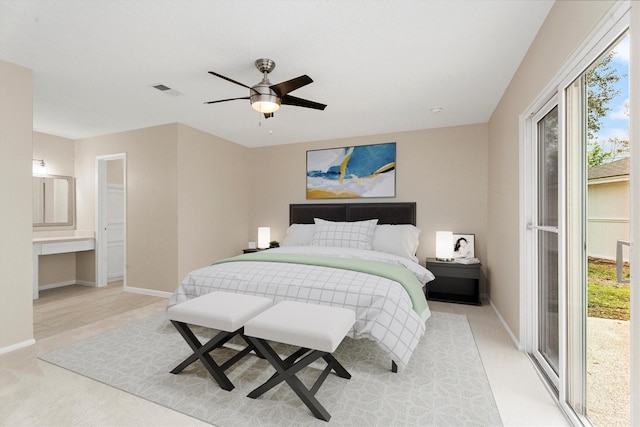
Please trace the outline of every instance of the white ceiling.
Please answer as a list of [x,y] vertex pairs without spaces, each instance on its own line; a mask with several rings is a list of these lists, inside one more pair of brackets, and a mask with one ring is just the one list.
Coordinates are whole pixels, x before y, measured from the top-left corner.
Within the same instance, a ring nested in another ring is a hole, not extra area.
[[[0,0],[0,59],[29,68],[34,74],[34,130],[76,139],[168,123],[179,122],[249,147],[253,147],[487,122],[550,9],[553,0],[519,0],[343,1],[331,0],[305,1],[79,0]],[[204,101],[247,96],[249,90],[208,74],[209,69],[250,86],[259,82],[262,76],[252,63],[260,57],[272,58],[277,64],[269,79],[275,84],[307,73],[315,82],[290,94],[329,105],[324,111],[284,106],[268,121],[251,108],[247,99],[205,106]],[[181,93],[174,97],[150,87],[161,83]],[[438,115],[431,112],[432,107],[444,108]]]

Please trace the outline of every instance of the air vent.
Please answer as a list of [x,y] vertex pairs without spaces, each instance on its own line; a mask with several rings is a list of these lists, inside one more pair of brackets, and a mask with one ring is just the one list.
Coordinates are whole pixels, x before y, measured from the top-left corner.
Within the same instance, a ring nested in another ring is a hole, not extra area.
[[177,96],[182,95],[181,93],[176,90],[169,87],[163,84],[156,84],[150,86],[160,91],[165,94],[172,96]]

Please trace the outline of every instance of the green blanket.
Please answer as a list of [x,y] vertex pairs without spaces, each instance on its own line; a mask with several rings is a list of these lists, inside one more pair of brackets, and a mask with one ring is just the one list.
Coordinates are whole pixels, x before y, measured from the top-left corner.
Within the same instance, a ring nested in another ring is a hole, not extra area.
[[287,263],[304,264],[322,266],[356,271],[371,274],[390,279],[399,283],[405,288],[412,302],[414,311],[424,320],[428,317],[429,313],[425,296],[421,284],[411,271],[400,265],[378,261],[348,258],[315,256],[316,255],[282,254],[256,253],[250,253],[217,261],[213,264],[228,262],[247,261],[282,262]]

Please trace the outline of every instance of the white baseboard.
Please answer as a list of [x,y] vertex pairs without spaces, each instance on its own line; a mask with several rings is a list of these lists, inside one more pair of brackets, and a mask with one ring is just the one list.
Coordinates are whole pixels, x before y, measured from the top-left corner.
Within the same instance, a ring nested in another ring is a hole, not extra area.
[[27,340],[11,345],[0,348],[0,354],[4,354],[7,353],[23,348],[33,345],[36,343],[35,339],[31,339]]
[[68,281],[60,282],[44,285],[40,285],[38,290],[45,290],[66,286],[76,284],[76,281],[72,280]]
[[141,294],[160,297],[167,298],[168,298],[174,293],[141,288],[126,286],[124,286],[123,289],[126,292],[136,293]]
[[522,346],[517,338],[513,333],[501,315],[499,311],[493,303],[490,298],[488,300],[490,305],[493,309],[495,314],[505,330],[512,340],[517,348],[521,351],[523,351],[524,347]]
[[69,280],[71,281],[66,281],[48,284],[39,286],[39,291],[57,288],[60,287],[72,285],[76,284],[86,286],[92,287],[96,287],[95,282],[84,281],[74,280]]
[[75,284],[91,287],[97,287],[95,282],[78,280],[74,282],[76,283]]

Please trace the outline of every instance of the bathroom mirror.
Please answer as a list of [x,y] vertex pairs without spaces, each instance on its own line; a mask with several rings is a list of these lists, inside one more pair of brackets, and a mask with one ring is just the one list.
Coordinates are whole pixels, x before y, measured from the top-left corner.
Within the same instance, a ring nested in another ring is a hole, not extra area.
[[46,175],[44,176],[33,176],[32,180],[33,186],[33,227],[39,227],[62,226],[73,226],[75,217],[74,212],[75,207],[74,202],[75,187],[73,177],[63,176]]

